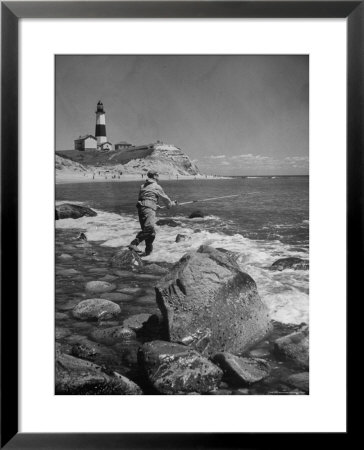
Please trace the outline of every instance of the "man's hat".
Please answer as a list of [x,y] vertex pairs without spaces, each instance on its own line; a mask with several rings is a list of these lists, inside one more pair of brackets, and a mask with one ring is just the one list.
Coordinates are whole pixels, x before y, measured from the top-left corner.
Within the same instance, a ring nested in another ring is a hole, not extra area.
[[155,170],[149,170],[147,173],[147,177],[150,178],[154,178],[159,175],[157,171]]

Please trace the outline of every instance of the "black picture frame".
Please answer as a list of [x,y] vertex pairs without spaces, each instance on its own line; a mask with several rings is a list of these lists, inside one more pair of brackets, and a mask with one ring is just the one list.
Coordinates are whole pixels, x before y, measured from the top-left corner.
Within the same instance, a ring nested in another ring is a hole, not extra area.
[[[347,18],[347,76],[347,232],[347,304],[360,292],[359,285],[363,272],[363,224],[363,184],[361,175],[363,170],[364,70],[364,1],[257,1],[125,1],[65,2],[59,1],[1,2],[1,301],[1,448],[12,449],[86,449],[147,448],[255,448],[263,446],[270,448],[278,436],[280,445],[307,445],[312,437],[311,433],[296,434],[243,433],[136,433],[59,433],[18,433],[18,426],[18,312],[17,294],[18,278],[18,72],[18,23],[21,18],[249,18]],[[336,433],[335,442],[345,445],[341,440],[349,438],[349,412],[347,418],[348,425],[346,433]],[[316,433],[314,438],[316,444],[327,443],[327,434]]]

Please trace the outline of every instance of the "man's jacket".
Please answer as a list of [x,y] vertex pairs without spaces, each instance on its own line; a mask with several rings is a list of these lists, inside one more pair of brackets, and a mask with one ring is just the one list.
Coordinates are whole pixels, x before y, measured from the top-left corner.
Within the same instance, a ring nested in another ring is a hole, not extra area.
[[138,199],[137,207],[141,206],[150,208],[155,211],[157,207],[159,199],[160,197],[166,204],[170,205],[171,201],[162,188],[154,179],[147,178],[146,182],[141,186]]

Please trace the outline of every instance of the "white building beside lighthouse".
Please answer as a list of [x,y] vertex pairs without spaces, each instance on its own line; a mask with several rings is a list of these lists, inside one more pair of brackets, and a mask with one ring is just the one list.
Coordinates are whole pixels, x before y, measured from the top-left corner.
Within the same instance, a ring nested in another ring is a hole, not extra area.
[[102,149],[103,145],[107,142],[106,129],[105,113],[103,104],[100,100],[97,105],[96,115],[96,119],[95,136],[97,141],[97,145],[98,149]]

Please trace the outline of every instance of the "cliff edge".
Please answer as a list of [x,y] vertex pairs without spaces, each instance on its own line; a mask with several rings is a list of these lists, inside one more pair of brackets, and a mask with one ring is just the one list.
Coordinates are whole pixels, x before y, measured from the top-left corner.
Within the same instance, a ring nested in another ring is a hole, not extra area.
[[180,148],[170,144],[158,143],[132,147],[124,150],[103,152],[96,150],[77,151],[79,150],[59,151],[56,152],[56,169],[60,168],[60,158],[73,161],[76,164],[89,171],[112,170],[116,170],[128,174],[142,174],[151,169],[157,170],[161,174],[173,176],[180,175],[201,175],[197,166]]

